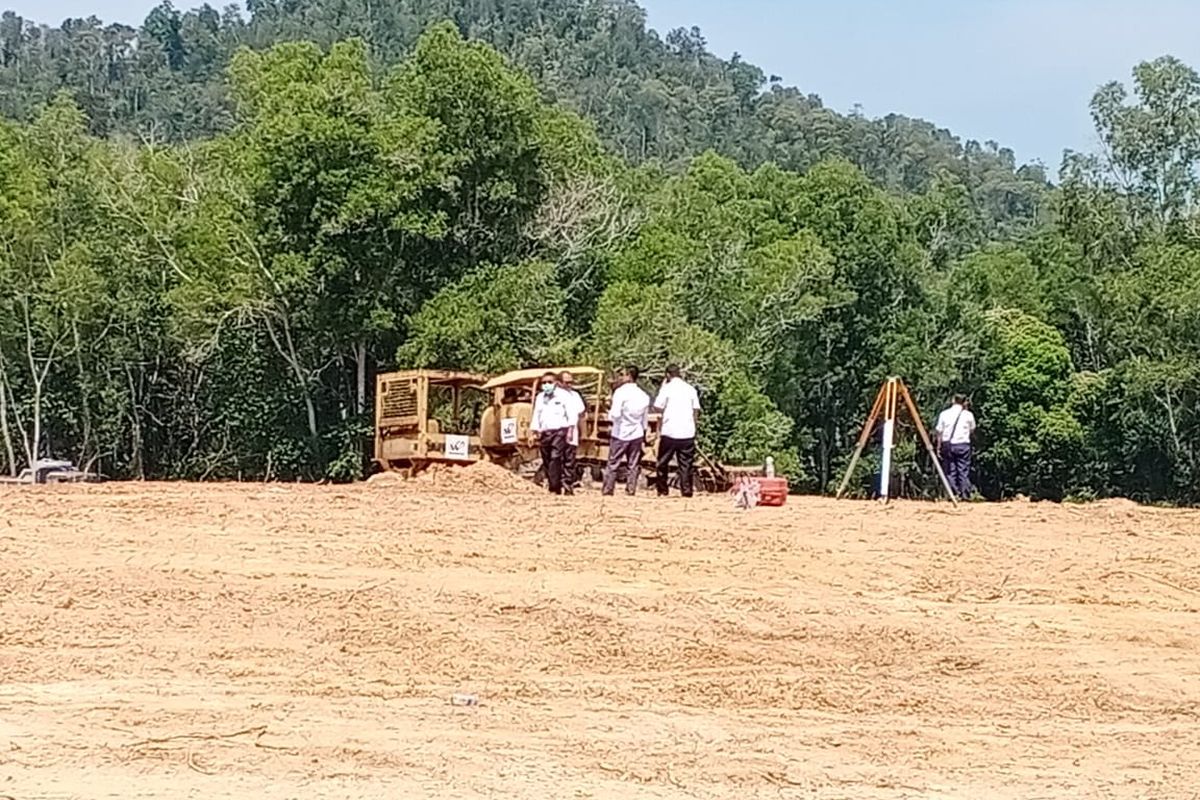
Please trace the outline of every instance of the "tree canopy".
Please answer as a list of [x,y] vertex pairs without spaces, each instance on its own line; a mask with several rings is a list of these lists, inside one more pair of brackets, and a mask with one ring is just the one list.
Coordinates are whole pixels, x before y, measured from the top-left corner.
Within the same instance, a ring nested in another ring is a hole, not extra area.
[[[826,491],[847,461],[871,398],[886,375],[904,375],[931,417],[952,391],[970,394],[980,420],[979,487],[987,496],[1084,497],[1115,495],[1180,502],[1200,500],[1200,229],[1196,207],[1200,138],[1200,77],[1173,57],[1136,65],[1130,86],[1105,84],[1091,101],[1100,150],[1066,154],[1056,185],[995,143],[963,142],[924,120],[839,114],[738,58],[715,58],[696,29],[655,34],[631,0],[481,1],[253,0],[247,13],[158,6],[138,29],[83,18],[43,27],[6,12],[0,20],[0,326],[0,469],[11,472],[38,456],[65,455],[115,476],[214,478],[351,478],[361,474],[374,373],[400,365],[493,370],[583,359],[607,368],[634,361],[655,381],[668,361],[681,363],[702,392],[702,447],[730,463],[759,463],[769,455],[800,489]],[[908,493],[934,493],[915,449],[899,451]]]

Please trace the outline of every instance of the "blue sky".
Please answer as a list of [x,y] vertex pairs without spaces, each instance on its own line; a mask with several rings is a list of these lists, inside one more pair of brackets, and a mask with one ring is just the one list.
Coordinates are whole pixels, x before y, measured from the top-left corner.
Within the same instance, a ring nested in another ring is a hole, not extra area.
[[[894,111],[928,119],[964,138],[993,139],[1014,149],[1021,160],[1041,159],[1056,172],[1063,148],[1091,149],[1094,139],[1086,106],[1095,88],[1110,79],[1127,80],[1134,63],[1170,53],[1200,68],[1200,2],[1191,0],[738,0],[643,0],[651,26],[662,32],[678,26],[700,26],[712,50],[723,57],[739,51],[745,59],[822,98],[831,107],[844,111],[859,103],[871,117]],[[66,17],[94,13],[107,20],[140,22],[155,0],[0,0],[0,5],[37,20],[55,23]],[[177,7],[191,7],[191,0],[176,0]]]

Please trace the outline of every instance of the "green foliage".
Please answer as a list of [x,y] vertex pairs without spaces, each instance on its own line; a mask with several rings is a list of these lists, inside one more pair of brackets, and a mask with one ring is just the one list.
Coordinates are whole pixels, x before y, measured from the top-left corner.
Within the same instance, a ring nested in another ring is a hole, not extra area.
[[773,457],[777,474],[788,477],[795,485],[802,485],[812,479],[803,470],[798,453],[791,445],[793,421],[778,410],[773,403],[744,373],[736,371],[724,377],[702,420],[701,433],[703,443],[722,462],[737,465],[763,465],[768,456]]
[[1120,394],[1114,411],[1118,445],[1114,454],[1117,475],[1124,490],[1140,498],[1178,497],[1194,501],[1200,497],[1200,474],[1196,441],[1200,431],[1200,376],[1195,359],[1176,357],[1163,360],[1135,356],[1122,363],[1116,370]]
[[449,221],[449,242],[457,245],[465,259],[472,261],[502,258],[519,242],[523,227],[546,196],[548,173],[539,136],[543,112],[536,88],[528,76],[508,67],[499,53],[481,42],[464,41],[452,24],[442,22],[422,35],[411,55],[389,77],[383,96],[398,107],[437,123],[437,141],[448,162],[449,173],[425,199]]
[[536,261],[504,266],[485,265],[445,288],[427,302],[409,321],[410,337],[397,354],[398,364],[408,367],[440,367],[486,372],[502,372],[526,366],[560,361],[568,348],[565,321],[565,294],[557,283],[553,264]]
[[1060,499],[1082,453],[1085,431],[1070,407],[1073,370],[1070,355],[1058,330],[1023,312],[1012,309],[996,309],[984,315],[985,366],[978,404],[983,419],[987,420],[986,445],[981,461],[985,486],[1002,494],[1022,493],[1032,497]]
[[1181,222],[1193,210],[1197,184],[1196,164],[1200,157],[1200,74],[1176,58],[1165,56],[1154,61],[1141,63],[1133,70],[1136,104],[1127,104],[1128,94],[1124,86],[1113,81],[1096,91],[1091,107],[1098,133],[1109,154],[1109,165],[1115,181],[1131,190],[1127,196],[1135,213],[1165,227]]
[[1021,311],[1034,317],[1044,319],[1048,314],[1048,298],[1036,267],[1026,252],[1014,246],[1001,247],[995,246],[970,254],[952,269],[948,281],[953,303],[981,308],[1007,308]]
[[[93,134],[153,134],[173,141],[205,138],[234,125],[233,103],[222,74],[232,54],[245,45],[261,50],[279,42],[312,41],[323,49],[353,37],[369,43],[373,62],[386,68],[399,63],[421,44],[418,37],[432,25],[444,26],[423,43],[436,51],[456,33],[487,42],[535,80],[547,99],[588,116],[611,151],[628,162],[682,165],[694,154],[711,148],[751,169],[767,162],[801,172],[832,156],[850,160],[876,183],[898,191],[922,193],[949,175],[968,192],[980,223],[997,234],[1022,229],[1037,221],[1048,184],[1039,167],[1017,167],[1012,152],[994,143],[965,142],[931,123],[894,114],[878,119],[832,111],[816,96],[783,85],[737,55],[725,61],[710,53],[700,30],[679,28],[659,34],[647,29],[645,12],[631,0],[598,3],[590,0],[492,0],[486,3],[436,0],[253,0],[244,19],[234,5],[219,13],[208,5],[182,12],[165,3],[151,11],[139,30],[93,18],[67,20],[58,28],[37,25],[8,11],[0,22],[4,58],[0,63],[0,113],[24,121],[58,89],[67,89],[89,118]],[[487,67],[488,55],[422,56],[423,63],[470,67],[458,78],[449,70],[435,83],[473,101],[459,105],[439,103],[439,114],[478,115],[489,90],[471,85],[470,68]],[[492,147],[481,138],[472,147]]]
[[335,482],[346,482],[362,480],[364,476],[364,463],[365,459],[364,444],[372,434],[372,424],[364,418],[352,418],[333,428],[327,435],[331,457],[325,469],[326,476]]
[[713,333],[688,321],[680,306],[678,290],[669,285],[653,286],[624,282],[610,285],[601,298],[591,333],[587,355],[601,367],[613,369],[625,364],[645,365],[646,374],[661,376],[661,370],[669,363],[678,363],[700,387],[716,387],[722,376],[731,370],[736,362],[733,348]]
[[[869,403],[884,376],[902,374],[929,412],[955,390],[971,394],[979,417],[977,481],[984,494],[1200,501],[1200,246],[1195,211],[1200,144],[1200,78],[1172,57],[1137,65],[1131,89],[1109,83],[1091,101],[1104,155],[1067,154],[1057,187],[996,143],[963,142],[919,119],[838,114],[740,59],[716,59],[696,29],[653,35],[633,1],[493,2],[254,0],[248,15],[159,5],[139,29],[78,19],[47,29],[6,13],[0,24],[0,142],[0,469],[11,471],[39,455],[64,455],[118,477],[354,479],[362,474],[374,374],[394,364],[492,371],[578,359],[606,368],[636,362],[653,381],[668,362],[680,362],[701,391],[703,447],[727,462],[757,464],[770,455],[798,488],[825,490],[845,467]],[[894,453],[899,493],[933,495],[926,458],[908,436]]]

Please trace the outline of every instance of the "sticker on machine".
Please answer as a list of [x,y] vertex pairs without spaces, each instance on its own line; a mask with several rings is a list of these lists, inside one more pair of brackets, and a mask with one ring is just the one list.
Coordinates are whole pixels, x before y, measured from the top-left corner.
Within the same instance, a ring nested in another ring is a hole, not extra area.
[[500,423],[500,439],[502,444],[515,444],[518,440],[518,423],[517,418],[503,418]]
[[467,460],[469,453],[469,437],[461,435],[447,435],[445,438],[445,455],[447,459],[462,460]]

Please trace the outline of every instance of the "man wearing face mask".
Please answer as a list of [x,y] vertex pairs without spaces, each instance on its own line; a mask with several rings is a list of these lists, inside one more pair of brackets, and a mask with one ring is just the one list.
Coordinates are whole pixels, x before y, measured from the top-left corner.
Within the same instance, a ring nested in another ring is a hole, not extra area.
[[563,470],[569,430],[572,423],[572,401],[567,392],[558,387],[557,375],[548,371],[542,377],[539,392],[535,400],[530,428],[538,437],[549,492],[557,495],[563,492]]

